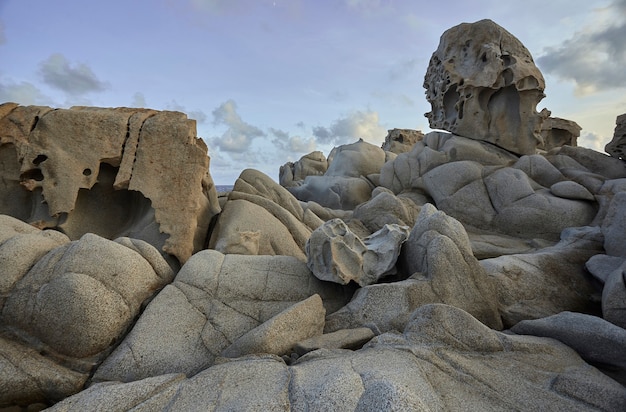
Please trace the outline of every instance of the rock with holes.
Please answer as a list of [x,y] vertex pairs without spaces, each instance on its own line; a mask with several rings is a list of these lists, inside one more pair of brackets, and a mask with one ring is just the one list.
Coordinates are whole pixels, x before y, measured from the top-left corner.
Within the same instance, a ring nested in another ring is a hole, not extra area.
[[548,115],[545,110],[538,114],[535,107],[544,96],[545,82],[530,53],[518,39],[491,20],[483,20],[473,23],[463,23],[448,30],[441,36],[438,48],[432,55],[424,81],[427,99],[433,108],[427,115],[431,128],[447,130],[458,135],[490,142],[516,154],[533,154],[542,141],[541,124]]
[[409,152],[416,143],[424,138],[424,134],[420,130],[404,129],[399,129],[395,128],[388,131],[388,133],[382,145],[382,149],[387,152],[398,154],[402,153]]
[[577,140],[580,135],[581,128],[575,121],[554,117],[549,117],[544,120],[541,129],[542,143],[538,145],[538,148],[548,151],[549,150],[566,145],[571,146],[577,146]]
[[42,228],[49,227],[61,229],[74,240],[89,232],[111,239],[121,236],[140,238],[182,262],[203,247],[211,217],[220,211],[217,194],[208,171],[209,163],[206,145],[196,135],[195,122],[182,113],[144,109],[76,107],[56,110],[47,107],[27,106],[5,103],[0,108],[0,175],[7,184],[0,189],[0,212],[33,223]]

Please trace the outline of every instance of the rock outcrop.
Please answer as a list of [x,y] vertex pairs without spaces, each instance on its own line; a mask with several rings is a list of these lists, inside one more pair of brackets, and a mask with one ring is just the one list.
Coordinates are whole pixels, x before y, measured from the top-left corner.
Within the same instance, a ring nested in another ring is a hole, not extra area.
[[426,97],[433,109],[427,115],[431,128],[446,130],[458,135],[490,142],[516,154],[534,154],[537,145],[541,143],[541,125],[547,113],[536,113],[536,106],[544,96],[545,82],[530,53],[517,38],[491,20],[482,20],[475,23],[464,23],[447,30],[441,37],[439,46],[431,58],[425,78]]
[[70,109],[61,109],[5,103],[0,108],[0,156],[3,160],[2,179],[8,183],[0,189],[0,212],[32,223],[41,228],[56,228],[76,240],[86,233],[94,233],[110,239],[125,236],[142,239],[182,262],[203,247],[211,217],[220,211],[216,193],[209,171],[209,160],[205,143],[196,136],[195,122],[179,112],[161,112],[147,109],[74,107]]
[[535,112],[535,105],[543,95],[543,78],[520,41],[490,20],[454,27],[445,33],[426,73],[431,125],[450,132],[391,129],[382,148],[362,141],[337,147],[327,157],[317,151],[281,168],[280,185],[259,171],[245,169],[231,190],[216,197],[202,140],[196,139],[194,124],[181,113],[136,109],[76,108],[61,110],[32,106],[0,105],[0,306],[0,410],[111,411],[265,410],[306,411],[537,410],[626,411],[626,170],[617,136],[610,156],[576,146],[577,124]]

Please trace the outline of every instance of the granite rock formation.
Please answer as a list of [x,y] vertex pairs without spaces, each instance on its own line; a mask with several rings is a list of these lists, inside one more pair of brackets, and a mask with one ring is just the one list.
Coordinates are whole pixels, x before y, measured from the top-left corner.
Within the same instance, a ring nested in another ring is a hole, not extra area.
[[30,222],[41,228],[54,228],[65,233],[72,239],[77,239],[86,233],[94,233],[110,239],[126,235],[145,240],[182,263],[203,247],[210,220],[219,210],[217,195],[210,175],[206,144],[196,137],[195,121],[178,112],[161,112],[147,109],[74,107],[68,110],[6,103],[0,106],[0,156],[3,162],[0,212]]
[[431,58],[424,82],[426,96],[433,109],[427,115],[431,128],[447,130],[458,135],[490,142],[516,154],[534,154],[536,147],[541,141],[541,124],[547,113],[536,113],[536,106],[544,96],[545,82],[530,53],[517,38],[491,20],[482,20],[472,24],[464,23],[447,30],[441,37],[439,46]]
[[448,131],[428,132],[391,129],[382,148],[360,141],[335,148],[327,157],[316,151],[282,167],[280,185],[259,171],[244,169],[231,191],[217,198],[209,173],[205,148],[184,114],[140,109],[75,108],[67,110],[0,104],[0,409],[71,411],[291,410],[296,411],[541,410],[626,411],[626,164],[621,156],[620,116],[610,156],[574,145],[577,124],[534,112],[543,92],[543,78],[522,43],[491,21],[456,26],[445,33],[425,76],[427,95],[432,104],[431,125]]

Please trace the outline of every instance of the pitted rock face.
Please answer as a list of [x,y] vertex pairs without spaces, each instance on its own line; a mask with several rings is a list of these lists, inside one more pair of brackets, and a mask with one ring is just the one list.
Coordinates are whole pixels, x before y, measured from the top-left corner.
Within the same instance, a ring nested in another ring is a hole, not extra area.
[[541,122],[549,115],[546,110],[536,113],[536,105],[544,96],[545,82],[530,53],[517,38],[491,20],[482,20],[475,23],[463,23],[448,30],[442,35],[438,49],[432,55],[424,82],[427,100],[431,103],[432,111],[426,114],[431,128],[446,130],[461,136],[490,142],[518,154],[534,154],[536,146],[542,142],[541,133]]

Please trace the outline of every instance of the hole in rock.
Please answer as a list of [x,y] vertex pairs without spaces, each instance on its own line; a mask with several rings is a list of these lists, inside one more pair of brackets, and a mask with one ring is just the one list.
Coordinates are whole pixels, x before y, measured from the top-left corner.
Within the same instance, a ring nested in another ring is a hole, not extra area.
[[501,57],[503,61],[504,66],[508,67],[516,63],[516,59],[513,57],[509,55],[502,55]]
[[460,97],[457,89],[456,85],[452,85],[446,92],[443,98],[443,107],[445,115],[445,119],[450,122],[454,122],[456,120],[457,114],[456,104]]
[[87,168],[83,170],[83,175],[86,176],[90,176],[92,173],[91,169]]
[[511,69],[507,69],[503,71],[502,74],[504,81],[504,85],[506,86],[510,85],[513,81],[514,75]]
[[28,180],[43,181],[44,177],[40,169],[31,169],[21,174],[20,179],[21,180]]
[[46,155],[42,154],[39,154],[32,162],[33,164],[37,166],[39,165],[46,160],[47,160],[48,157]]
[[487,58],[486,53],[483,53],[480,58],[483,63],[487,62]]

